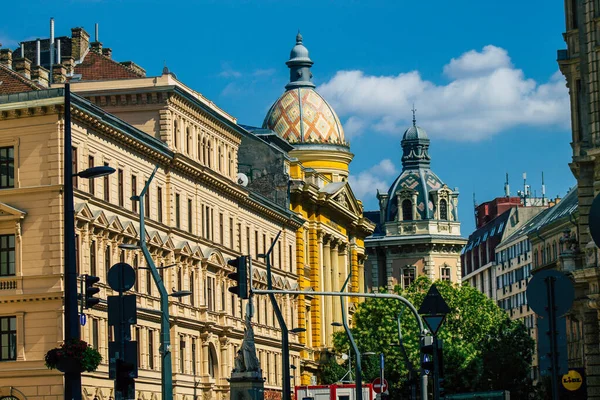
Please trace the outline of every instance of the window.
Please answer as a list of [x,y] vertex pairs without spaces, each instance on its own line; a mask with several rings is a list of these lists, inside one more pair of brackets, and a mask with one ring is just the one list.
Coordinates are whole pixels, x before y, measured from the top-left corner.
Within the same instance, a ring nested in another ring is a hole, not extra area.
[[234,242],[234,223],[233,218],[229,218],[229,245],[233,250]]
[[[89,179],[88,182],[89,188],[89,192],[93,197],[95,194],[95,180],[93,179]],[[94,166],[94,157],[92,156],[88,156],[88,168],[93,168]]]
[[97,268],[96,249],[96,241],[92,240],[90,244],[90,275],[96,276],[97,272]]
[[401,218],[405,221],[409,221],[413,220],[412,209],[412,202],[407,199],[402,202],[402,208],[403,218]]
[[154,369],[154,332],[150,329],[148,332],[148,368],[150,369]]
[[92,336],[91,345],[94,349],[98,350],[99,338],[99,323],[98,319],[94,318],[92,320]]
[[225,311],[226,309],[226,295],[225,282],[223,281],[222,280],[220,285],[221,291],[221,305],[220,309],[221,311]]
[[139,261],[138,254],[135,254],[133,258],[133,270],[134,268],[136,278],[134,282],[134,289],[136,292],[140,290],[137,288],[139,288],[138,284],[139,280],[138,271]]
[[207,278],[206,295],[206,302],[205,302],[209,311],[214,311],[215,309],[215,278],[213,277],[209,277]]
[[0,189],[10,188],[14,187],[14,147],[4,147],[0,149]]
[[215,366],[216,368],[215,358],[213,354],[213,351],[210,347],[208,352],[209,354],[208,367],[208,371],[209,375],[211,378],[215,378]]
[[119,168],[118,173],[118,205],[122,207],[124,204],[124,185],[123,178],[124,180],[123,174],[123,170]]
[[111,266],[111,256],[110,251],[111,253],[111,248],[109,244],[105,249],[104,260],[105,261],[104,264],[106,277],[106,281],[108,281],[108,272]]
[[188,231],[191,233],[193,229],[193,219],[192,200],[190,199],[188,199],[188,205],[187,209],[188,217]]
[[0,318],[0,361],[16,360],[16,317],[13,316],[9,317],[4,317]]
[[[145,208],[144,212],[144,216],[148,218],[150,217],[150,191],[146,191],[146,192],[144,195],[144,208]],[[144,182],[144,187],[146,187],[147,183],[147,181]]]
[[179,267],[178,272],[177,281],[178,291],[182,291],[183,289],[183,269]]
[[232,317],[236,317],[236,312],[237,296],[235,295],[231,295],[231,313]]
[[192,306],[195,305],[195,299],[194,282],[195,284],[194,277],[194,273],[193,270],[190,274],[189,279],[189,290],[191,293],[190,297],[189,295],[190,303]]
[[415,278],[415,269],[412,267],[408,268],[403,269],[403,288],[407,288],[414,282]]
[[278,243],[278,268],[283,269],[282,264],[282,248],[280,240]]
[[[250,227],[246,227],[246,251],[249,255],[250,253]],[[241,249],[240,250],[241,252]]]
[[191,348],[191,352],[192,370],[192,374],[195,376],[197,372],[196,369],[196,339],[194,338],[192,338]]
[[178,126],[177,121],[174,121],[173,126],[173,144],[175,149],[177,149],[179,145],[178,142],[178,134],[179,134],[178,130]]
[[219,234],[220,244],[224,244],[224,218],[223,213],[219,213]]
[[163,203],[162,188],[158,186],[157,191],[157,205],[158,217],[158,221],[162,223],[163,221]]
[[179,194],[175,194],[175,211],[176,227],[179,228],[180,228],[180,216],[181,218],[180,211],[180,196]]
[[578,13],[577,0],[571,0],[571,25],[571,29],[578,29]]
[[15,235],[2,235],[0,238],[0,276],[15,276]]
[[254,233],[255,245],[255,259],[258,259],[259,250],[258,245],[259,240],[258,237],[258,232],[256,229]]
[[180,337],[179,350],[180,351],[179,358],[179,369],[181,373],[185,373],[185,339],[182,337]]
[[451,281],[451,269],[448,267],[442,267],[441,270],[441,280],[444,281]]
[[208,167],[210,168],[212,167],[211,163],[212,153],[212,144],[211,140],[208,140],[207,147],[207,155],[206,159]]
[[[132,175],[131,180],[131,197],[137,196],[137,177],[134,175]],[[139,212],[138,211],[138,201],[133,199],[132,200],[132,211],[135,213]]]
[[78,177],[74,175],[78,173],[78,168],[77,149],[76,147],[72,147],[72,173],[73,175],[72,180],[72,184],[74,188],[77,188],[78,181]]
[[150,269],[147,269],[146,272],[146,292],[148,295],[152,295],[152,289],[153,281],[152,274]]
[[289,271],[292,272],[293,272],[293,258],[292,247],[290,244],[288,247],[288,253],[289,261],[288,259],[289,265]]
[[220,144],[218,147],[218,158],[217,163],[218,161],[218,167],[217,167],[219,172],[223,172],[223,165],[222,158],[223,158],[222,154],[222,150]]
[[141,344],[140,329],[139,327],[135,327],[135,339],[137,342],[137,363],[140,364],[141,364]]
[[189,126],[187,129],[186,127],[186,150],[189,156],[192,152],[191,139],[191,134]]
[[445,199],[441,199],[443,200],[440,200],[440,219],[442,220],[446,220],[448,219],[447,210],[447,202]]
[[[105,175],[103,178],[103,192],[104,190],[103,196],[105,201],[110,201],[110,175]],[[109,165],[106,161],[103,166],[108,167]]]

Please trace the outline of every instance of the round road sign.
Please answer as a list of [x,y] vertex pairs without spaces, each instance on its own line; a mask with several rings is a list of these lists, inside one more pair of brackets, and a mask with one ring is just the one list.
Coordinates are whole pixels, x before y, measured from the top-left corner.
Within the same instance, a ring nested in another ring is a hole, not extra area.
[[373,386],[373,390],[377,393],[383,393],[387,392],[388,388],[388,383],[386,379],[383,380],[383,385],[381,385],[381,380],[380,378],[376,378],[373,382],[372,384]]
[[123,292],[127,291],[133,287],[135,283],[136,277],[135,271],[129,264],[125,263],[117,263],[111,267],[108,273],[108,282],[110,287],[114,290],[118,292]]
[[574,299],[574,287],[572,282],[567,276],[560,272],[555,270],[542,270],[534,275],[528,284],[526,291],[527,301],[532,310],[539,315],[544,315],[547,313],[549,280],[554,279],[554,300],[556,308],[556,312],[557,316],[561,316],[570,310],[572,304]]

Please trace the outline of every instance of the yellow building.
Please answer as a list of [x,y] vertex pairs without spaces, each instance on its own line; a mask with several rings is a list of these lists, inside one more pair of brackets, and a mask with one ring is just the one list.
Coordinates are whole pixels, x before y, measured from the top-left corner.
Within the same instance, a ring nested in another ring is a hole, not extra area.
[[[66,183],[75,185],[77,272],[100,276],[101,298],[114,294],[106,285],[107,270],[118,261],[126,261],[137,270],[137,283],[133,290],[137,297],[138,322],[132,329],[132,339],[139,341],[139,377],[136,381],[137,399],[160,399],[159,310],[158,292],[153,285],[140,252],[118,248],[121,243],[133,244],[140,239],[137,205],[129,199],[140,192],[156,163],[160,167],[148,193],[145,238],[157,266],[175,265],[162,271],[167,290],[191,290],[192,296],[170,300],[174,399],[228,398],[228,378],[243,335],[243,305],[229,290],[227,259],[246,253],[253,257],[256,285],[265,287],[265,264],[255,256],[265,251],[279,231],[283,232],[274,254],[274,283],[277,289],[294,289],[300,280],[295,270],[297,232],[306,222],[296,214],[237,184],[237,159],[241,142],[251,135],[238,125],[235,119],[164,70],[162,76],[145,78],[139,70],[136,74],[101,52],[101,43],[88,50],[87,42],[76,69],[69,72],[64,65],[54,66],[64,79],[77,73],[83,80],[72,84],[72,119],[74,170],[78,172],[91,166],[108,165],[118,170],[113,175],[89,182],[80,178]],[[0,72],[6,92],[22,92],[24,82],[27,92],[0,96],[0,254],[0,338],[7,344],[0,353],[0,396],[11,394],[20,400],[54,400],[63,395],[63,373],[45,368],[43,359],[45,352],[63,342],[63,247],[62,176],[64,113],[64,99],[61,87],[44,90],[42,83],[32,83],[23,68],[11,68],[16,64],[23,66],[29,61],[4,52]],[[112,395],[113,382],[108,379],[108,343],[111,339],[105,303],[88,312],[88,323],[81,328],[82,337],[100,351],[104,359],[97,372],[82,374],[84,399],[109,399]],[[268,301],[258,298],[254,331],[267,391],[281,390],[281,334]],[[277,296],[289,327],[298,326],[298,300],[288,296]],[[296,379],[299,383],[301,343],[296,335],[290,335],[291,364],[297,366]],[[97,70],[115,72],[92,83],[96,69],[91,64],[103,66]],[[79,29],[72,49],[78,48],[87,36]]]
[[[288,141],[294,148],[288,153],[292,158],[289,173],[292,180],[290,208],[307,221],[296,233],[296,260],[299,285],[302,290],[327,291],[340,291],[347,276],[352,273],[348,290],[352,292],[365,291],[364,272],[364,240],[374,229],[373,224],[363,217],[362,203],[354,195],[348,182],[349,165],[353,157],[344,135],[343,127],[334,110],[316,90],[312,78],[311,67],[313,63],[303,42],[302,35],[298,34],[287,64],[290,70],[290,81],[285,87],[285,91],[274,103],[265,117],[263,128],[274,131],[278,136]],[[300,334],[300,342],[306,346],[302,354],[302,384],[315,383],[318,364],[332,346],[333,322],[341,322],[341,305],[339,297],[299,296],[298,326],[307,330]],[[346,302],[346,307],[350,308],[358,300],[354,299]]]

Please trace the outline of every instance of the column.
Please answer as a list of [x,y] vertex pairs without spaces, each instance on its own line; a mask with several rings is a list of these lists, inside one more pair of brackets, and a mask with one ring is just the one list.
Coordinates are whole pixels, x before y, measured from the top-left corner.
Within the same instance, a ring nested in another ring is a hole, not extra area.
[[[313,288],[317,289],[322,287],[322,282],[323,278],[322,274],[323,250],[323,233],[312,228],[309,232],[309,243],[311,274],[311,284]],[[324,302],[320,296],[314,296],[311,302],[311,313],[313,332],[313,347],[319,347],[323,345],[323,332],[322,327],[324,323],[322,320],[322,309]]]
[[220,344],[220,353],[221,351],[219,362],[220,372],[219,376],[220,380],[215,383],[219,384],[227,384],[226,378],[229,376],[230,368],[229,362],[230,358],[228,355],[229,346],[230,340],[226,337],[223,336],[219,338]]
[[356,251],[353,251],[353,256],[352,261],[354,266],[355,261],[358,267],[358,292],[360,293],[368,291],[365,287],[365,275],[364,262],[364,258],[358,258]]
[[[321,276],[323,285],[322,290],[327,292],[332,290],[331,273],[331,247],[330,236],[326,235],[323,239],[322,248],[322,271]],[[322,345],[327,347],[330,342],[330,336],[332,332],[331,326],[332,318],[332,298],[327,296],[323,297],[322,324]]]
[[208,335],[203,335],[202,338],[202,344],[201,342],[202,350],[202,354],[201,371],[200,371],[202,376],[208,377],[209,375],[209,346]]
[[374,292],[378,292],[379,286],[379,279],[378,268],[379,270],[378,264],[379,264],[377,248],[373,248],[375,249],[371,249],[369,256],[369,263],[371,270],[372,283],[371,286]]
[[[343,275],[344,267],[344,262],[341,258],[343,257],[345,253],[344,248],[342,243],[338,241],[335,247],[332,247],[332,272],[333,292],[339,292],[344,281],[346,277]],[[341,302],[339,296],[333,297],[333,304],[332,321],[338,322],[342,322],[341,313]]]

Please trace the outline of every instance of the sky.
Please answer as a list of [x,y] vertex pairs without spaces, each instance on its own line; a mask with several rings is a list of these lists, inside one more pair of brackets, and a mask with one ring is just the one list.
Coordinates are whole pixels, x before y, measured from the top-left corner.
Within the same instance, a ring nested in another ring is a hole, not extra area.
[[540,195],[543,171],[547,197],[563,196],[576,182],[567,164],[572,160],[568,90],[556,62],[556,50],[566,48],[562,35],[566,27],[562,2],[507,0],[499,2],[464,0],[447,1],[363,0],[279,1],[138,1],[70,0],[49,6],[47,2],[33,0],[11,4],[13,18],[5,18],[0,26],[0,44],[15,49],[20,41],[48,37],[50,16],[55,18],[57,36],[70,35],[70,28],[82,26],[93,36],[95,23],[99,23],[99,41],[113,50],[113,58],[119,61],[131,60],[144,68],[149,76],[160,75],[165,64],[182,82],[210,99],[245,125],[260,126],[270,105],[282,94],[290,75],[285,65],[299,29],[314,63],[312,70],[317,89],[338,113],[355,156],[350,168],[352,189],[368,210],[378,209],[376,190],[386,191],[401,170],[401,135],[411,124],[413,103],[418,125],[426,130],[431,140],[432,170],[451,188],[459,188],[459,216],[465,238],[474,230],[473,205],[504,195],[505,174],[509,175],[511,194],[522,188],[524,171],[533,193]]

